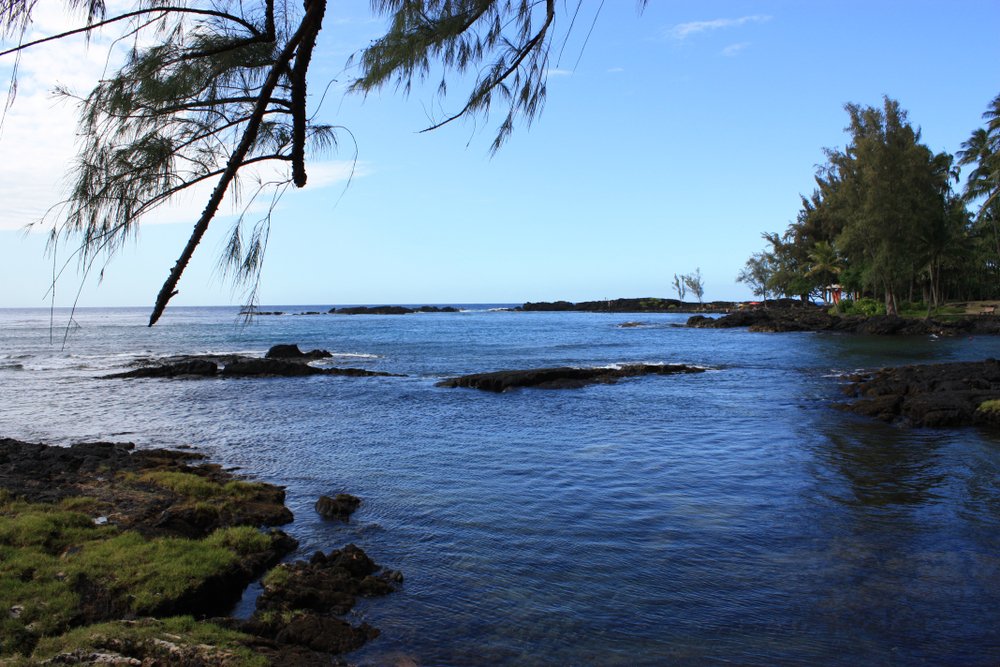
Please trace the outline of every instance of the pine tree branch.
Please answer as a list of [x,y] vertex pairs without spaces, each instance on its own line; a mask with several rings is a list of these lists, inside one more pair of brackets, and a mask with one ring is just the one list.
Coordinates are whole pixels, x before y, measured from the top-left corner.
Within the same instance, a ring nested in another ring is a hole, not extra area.
[[254,25],[234,15],[214,10],[179,7],[158,7],[127,12],[118,16],[72,30],[31,41],[0,52],[0,57],[19,52],[38,45],[83,33],[89,33],[99,28],[125,20],[152,13],[157,13],[165,15],[175,13],[209,16],[226,19],[234,22],[250,31],[253,35],[259,37],[265,35]]
[[304,36],[313,29],[309,22],[317,10],[325,9],[325,3],[313,2],[300,23],[295,33],[289,40],[275,62],[261,90],[251,118],[236,149],[228,161],[227,166],[194,228],[188,242],[158,294],[148,326],[153,326],[158,320],[170,299],[177,294],[176,286],[194,251],[204,235],[211,221],[216,214],[225,194],[236,175],[255,140],[271,96],[280,78],[290,63]]

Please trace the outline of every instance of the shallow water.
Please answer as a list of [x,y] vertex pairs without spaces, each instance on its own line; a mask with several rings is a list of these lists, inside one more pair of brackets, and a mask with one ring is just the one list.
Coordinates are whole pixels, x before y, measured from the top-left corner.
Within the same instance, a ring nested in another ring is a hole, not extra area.
[[[742,330],[693,330],[677,327],[687,316],[494,312],[477,305],[462,313],[395,316],[281,316],[241,326],[235,309],[175,309],[154,329],[145,328],[145,309],[80,310],[62,348],[63,329],[50,329],[47,310],[0,310],[0,436],[59,444],[98,438],[155,446],[190,445],[257,478],[286,485],[302,554],[355,542],[385,566],[405,572],[401,591],[361,605],[353,615],[382,629],[383,636],[350,657],[361,664],[385,664],[405,655],[423,665],[512,664],[997,664],[1000,650],[1000,436],[973,429],[937,431],[903,429],[838,413],[840,372],[903,363],[1000,357],[1000,339],[869,338],[816,334],[752,334]],[[98,380],[139,359],[179,353],[262,352],[281,341],[331,350],[334,364],[403,373],[408,377],[223,380]],[[556,365],[605,365],[626,362],[691,363],[712,369],[704,374],[646,377],[571,391],[522,390],[501,394],[433,387],[437,379],[462,373]],[[350,524],[323,522],[311,508],[318,494],[350,491],[365,500]],[[267,307],[292,313],[325,307]],[[632,329],[616,326],[630,318],[647,324]]]

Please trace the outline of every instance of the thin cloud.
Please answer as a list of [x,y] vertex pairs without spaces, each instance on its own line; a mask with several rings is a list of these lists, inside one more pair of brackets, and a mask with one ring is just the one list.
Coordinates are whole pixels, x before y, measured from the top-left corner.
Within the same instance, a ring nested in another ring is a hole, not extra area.
[[691,36],[710,31],[737,27],[752,23],[763,23],[769,21],[773,17],[766,15],[750,15],[737,18],[723,18],[705,21],[697,21],[679,24],[672,27],[667,33],[669,37],[678,40],[683,40]]
[[609,73],[621,73],[625,71],[625,68],[621,67],[613,67],[606,70]]
[[558,68],[550,68],[545,71],[548,76],[570,76],[574,74],[573,70],[562,69]]
[[736,43],[728,46],[721,51],[722,55],[726,57],[735,57],[750,46],[750,42],[742,42],[740,43]]

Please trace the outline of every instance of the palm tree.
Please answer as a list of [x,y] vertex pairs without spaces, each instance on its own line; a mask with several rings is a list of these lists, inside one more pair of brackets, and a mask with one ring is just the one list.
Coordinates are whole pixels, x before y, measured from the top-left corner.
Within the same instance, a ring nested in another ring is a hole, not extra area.
[[815,243],[808,253],[808,257],[811,264],[806,275],[815,277],[820,283],[824,301],[828,301],[830,283],[836,282],[836,278],[845,267],[844,260],[831,242],[823,240]]
[[996,227],[996,222],[1000,215],[1000,94],[991,103],[983,117],[987,122],[987,127],[976,129],[967,141],[963,142],[961,150],[957,154],[959,165],[975,165],[968,178],[963,196],[966,202],[984,199],[976,218],[991,217],[994,222],[994,239],[997,252],[1000,256],[1000,234]]

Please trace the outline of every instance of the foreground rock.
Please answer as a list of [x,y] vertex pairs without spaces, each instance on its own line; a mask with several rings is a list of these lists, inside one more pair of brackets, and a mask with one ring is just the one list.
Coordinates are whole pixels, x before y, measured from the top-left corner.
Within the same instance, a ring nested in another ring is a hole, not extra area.
[[270,347],[264,358],[239,355],[217,355],[183,356],[148,362],[132,370],[103,376],[103,379],[146,378],[197,378],[212,377],[235,378],[260,377],[300,377],[320,375],[359,377],[400,377],[390,373],[347,367],[317,367],[310,365],[310,361],[333,357],[329,351],[318,349],[303,353],[295,344],[281,344]]
[[578,388],[593,384],[612,384],[623,378],[647,375],[663,375],[704,372],[704,368],[679,364],[626,364],[622,366],[590,368],[561,367],[521,370],[508,370],[468,375],[437,382],[436,386],[449,388],[466,387],[495,392],[503,392],[514,388],[531,387],[545,389],[567,389]]
[[318,552],[308,561],[281,565],[263,579],[264,591],[258,599],[256,613],[241,627],[254,635],[271,638],[277,642],[303,646],[318,652],[339,653],[354,650],[380,633],[365,622],[356,627],[337,617],[348,613],[354,606],[358,597],[377,597],[390,593],[403,578],[397,571],[382,570],[357,546],[350,544],[342,549],[325,554]]
[[[334,616],[348,612],[356,597],[389,593],[402,578],[389,571],[377,575],[378,568],[354,545],[323,557],[324,576],[306,577],[312,595],[338,604],[299,612],[302,587],[294,605],[274,602],[291,594],[269,593],[253,624],[229,618],[195,620],[227,613],[249,585],[297,547],[296,541],[281,531],[259,529],[292,521],[281,487],[242,480],[188,451],[136,450],[129,444],[95,442],[61,448],[0,438],[0,664],[90,664],[220,666],[225,665],[337,665],[336,653],[355,648],[378,632],[365,624],[355,627]],[[310,571],[311,563],[282,565],[293,572]],[[267,617],[267,611],[280,607],[284,612]],[[271,581],[300,580],[276,575]]]
[[1000,425],[1000,360],[988,359],[981,362],[962,362],[939,364],[915,365],[881,369],[872,373],[851,376],[845,392],[858,398],[851,403],[839,406],[843,410],[889,422],[928,427],[950,427],[974,425]]
[[797,307],[751,309],[738,311],[716,318],[695,315],[688,319],[687,326],[697,328],[734,328],[747,327],[750,331],[763,332],[780,332],[821,331],[871,335],[936,335],[940,336],[1000,334],[1000,318],[986,317],[971,317],[950,321],[941,321],[930,319],[919,319],[882,315],[870,316],[833,316],[821,307],[802,305]]

